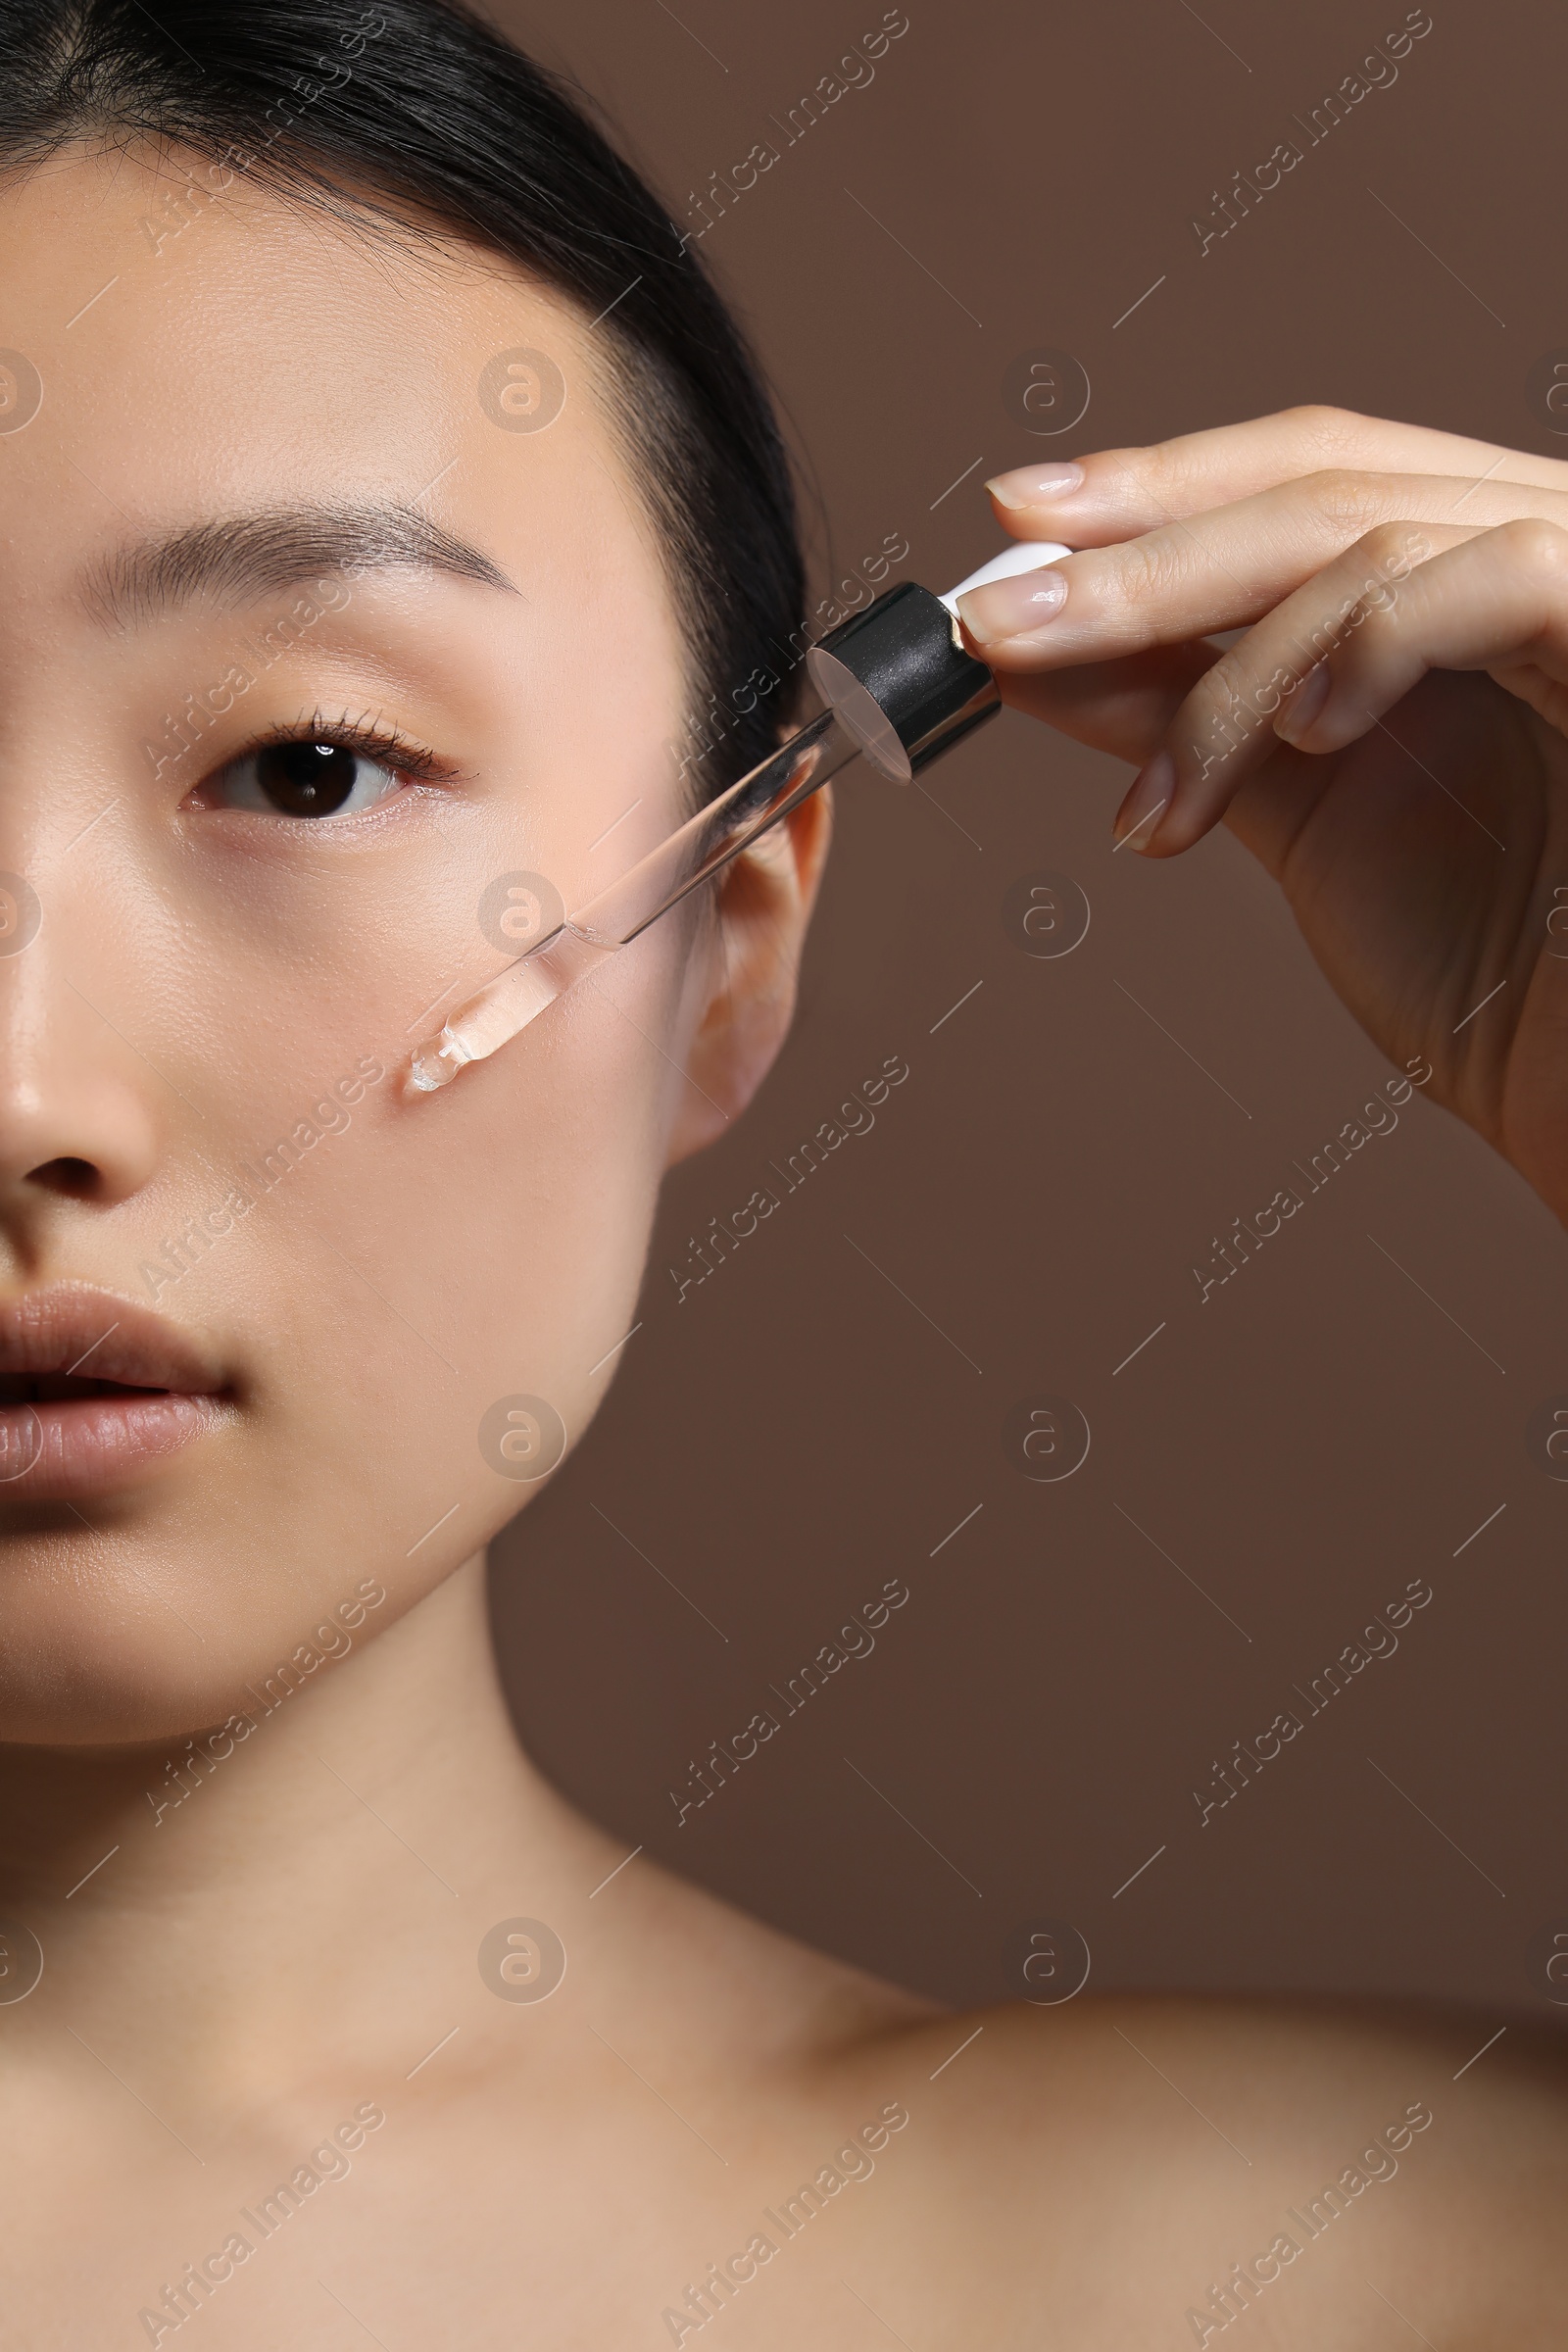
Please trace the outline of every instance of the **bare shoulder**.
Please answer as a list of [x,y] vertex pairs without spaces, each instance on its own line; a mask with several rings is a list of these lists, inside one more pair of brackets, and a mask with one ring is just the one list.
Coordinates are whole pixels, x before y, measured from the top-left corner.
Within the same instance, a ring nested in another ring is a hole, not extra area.
[[1267,2346],[1385,2347],[1415,2330],[1452,2352],[1508,2342],[1511,2352],[1560,2347],[1568,2286],[1568,2047],[1560,2036],[1461,2012],[1298,2000],[1086,1996],[1055,2009],[1016,2005],[894,2025],[845,2057],[863,2105],[877,2092],[904,2118],[884,2162],[888,2261],[920,2268],[940,2304],[949,2278],[1003,2345],[1048,2322],[1105,2352],[1160,2341],[1212,2344],[1256,2309],[1247,2332]]

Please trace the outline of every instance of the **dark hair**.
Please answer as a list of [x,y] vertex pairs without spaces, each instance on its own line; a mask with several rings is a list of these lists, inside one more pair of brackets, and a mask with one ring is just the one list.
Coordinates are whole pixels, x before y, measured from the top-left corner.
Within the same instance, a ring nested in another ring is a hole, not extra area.
[[513,260],[600,323],[626,457],[650,507],[690,648],[690,767],[704,800],[769,753],[797,682],[804,582],[790,467],[755,358],[701,264],[654,195],[556,78],[453,0],[160,0],[152,13],[133,0],[0,0],[0,168],[28,166],[75,139],[182,149],[395,236],[456,234]]

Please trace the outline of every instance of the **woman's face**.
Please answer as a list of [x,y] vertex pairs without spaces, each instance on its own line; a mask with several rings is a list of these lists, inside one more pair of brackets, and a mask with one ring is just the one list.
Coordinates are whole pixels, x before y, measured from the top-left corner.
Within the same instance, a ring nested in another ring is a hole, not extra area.
[[[661,1170],[721,1123],[760,1077],[784,1016],[725,1008],[713,928],[673,916],[504,1051],[438,1096],[409,1099],[400,1076],[411,1050],[516,950],[512,876],[544,875],[570,908],[607,884],[679,821],[684,651],[660,557],[601,396],[600,335],[490,256],[416,264],[379,241],[192,171],[71,152],[0,191],[0,1370],[6,1370],[0,1530],[6,1559],[3,1730],[21,1740],[149,1738],[218,1720],[373,1586],[386,1623],[488,1540],[593,1412],[630,1321]],[[770,935],[783,955],[800,899],[782,886]]]

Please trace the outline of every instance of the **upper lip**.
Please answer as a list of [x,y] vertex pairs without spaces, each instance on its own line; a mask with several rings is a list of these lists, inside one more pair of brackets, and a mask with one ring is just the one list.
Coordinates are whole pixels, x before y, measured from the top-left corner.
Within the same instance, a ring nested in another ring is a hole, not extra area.
[[60,1287],[0,1300],[0,1375],[63,1375],[78,1371],[80,1380],[113,1383],[135,1389],[212,1395],[225,1388],[225,1376],[209,1349],[197,1340],[137,1303],[103,1291],[82,1287]]

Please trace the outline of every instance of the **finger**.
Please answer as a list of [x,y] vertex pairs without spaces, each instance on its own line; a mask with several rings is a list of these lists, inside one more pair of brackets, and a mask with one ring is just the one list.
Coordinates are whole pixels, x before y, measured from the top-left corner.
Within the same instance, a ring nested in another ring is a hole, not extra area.
[[1525,685],[1521,672],[1535,673],[1526,700],[1560,730],[1568,716],[1568,530],[1540,519],[1522,519],[1500,525],[1432,558],[1389,602],[1368,612],[1365,625],[1346,635],[1275,722],[1275,731],[1300,750],[1317,755],[1337,751],[1359,738],[1430,669],[1479,670]]
[[970,590],[956,604],[973,651],[995,670],[1037,670],[1251,624],[1381,522],[1485,525],[1532,514],[1568,523],[1568,493],[1494,480],[1456,492],[1452,477],[1329,472],[1279,485],[1188,521],[1176,521],[1114,547],[1083,550],[1035,570]]
[[1568,714],[1568,689],[1552,688],[1552,679],[1568,678],[1568,531],[1536,519],[1517,519],[1484,531],[1421,529],[1430,552],[1411,565],[1405,526],[1384,525],[1293,597],[1213,665],[1186,699],[1159,751],[1135,781],[1116,819],[1117,836],[1150,855],[1168,856],[1192,846],[1224,813],[1243,785],[1276,754],[1282,741],[1310,754],[1338,751],[1371,729],[1431,668],[1494,669],[1526,662],[1541,665],[1541,695],[1555,691]]
[[1102,546],[1312,473],[1335,470],[1514,481],[1568,492],[1568,464],[1455,435],[1323,406],[1306,406],[1152,445],[1096,452],[1073,463],[1047,462],[1014,469],[988,482],[997,517],[1015,538],[1062,539],[1075,547]]

